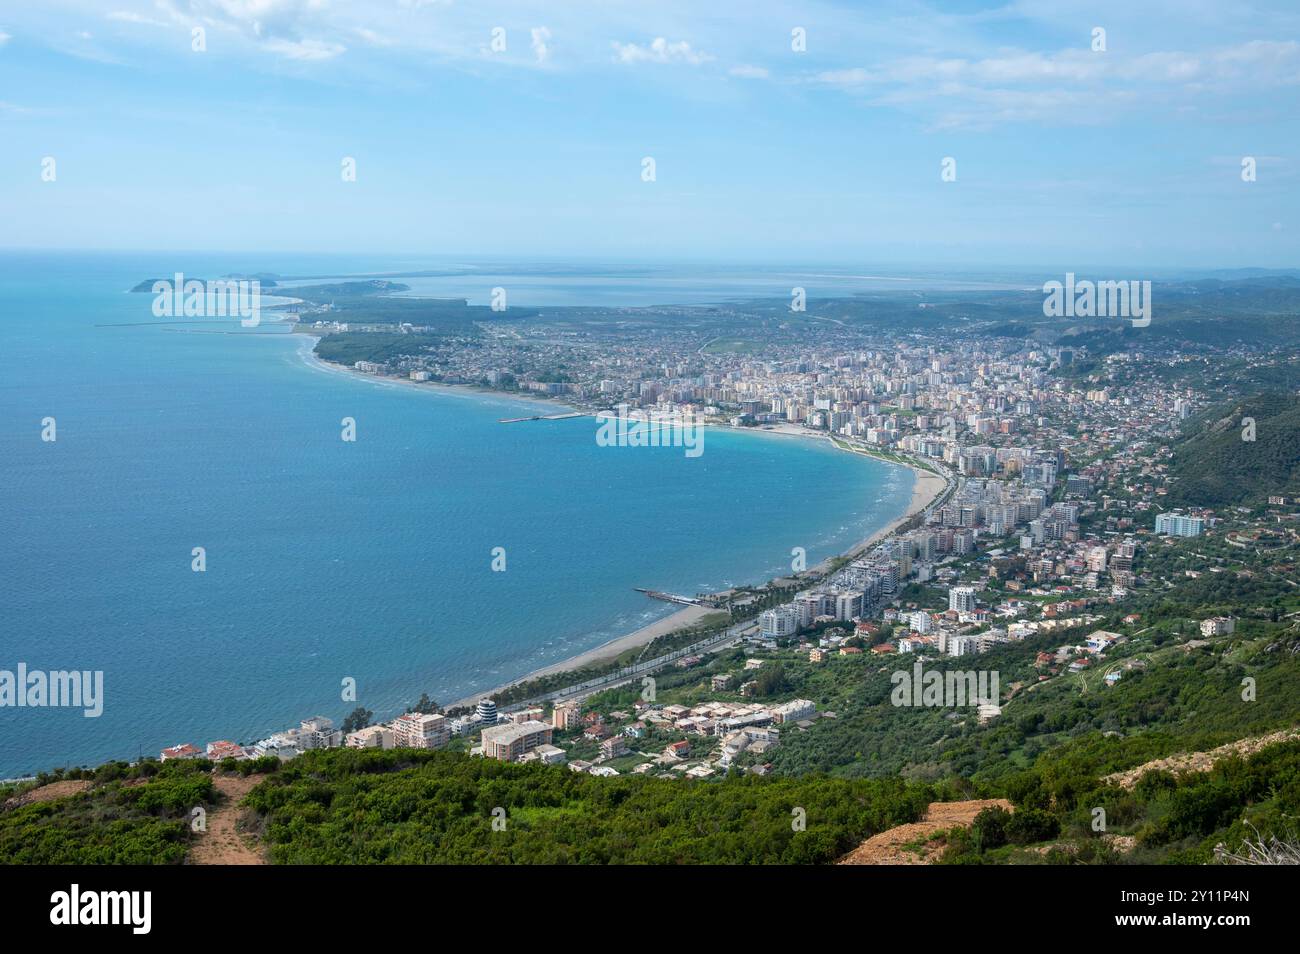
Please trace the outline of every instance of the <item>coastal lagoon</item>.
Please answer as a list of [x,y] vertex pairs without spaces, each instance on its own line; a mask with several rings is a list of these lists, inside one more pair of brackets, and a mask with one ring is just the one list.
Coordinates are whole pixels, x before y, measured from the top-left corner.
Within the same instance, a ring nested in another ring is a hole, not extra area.
[[[634,586],[688,593],[762,581],[789,571],[792,547],[805,547],[809,565],[848,548],[896,518],[909,504],[914,476],[903,468],[837,451],[827,442],[709,429],[701,456],[688,458],[680,448],[599,447],[592,418],[500,424],[498,420],[560,409],[466,390],[415,388],[322,369],[309,359],[310,339],[275,327],[154,319],[149,294],[126,294],[136,282],[181,271],[200,279],[251,270],[323,275],[416,267],[412,264],[209,255],[0,254],[0,481],[0,669],[103,671],[103,714],[87,719],[80,708],[0,708],[0,776],[147,754],[178,742],[253,741],[317,713],[339,720],[355,706],[341,699],[342,680],[356,679],[359,703],[388,719],[426,692],[444,704],[581,653],[673,611],[633,591]],[[344,417],[356,419],[356,442],[340,440]],[[506,549],[507,572],[492,572],[494,547]],[[42,441],[42,420],[56,419],[57,441]],[[190,568],[196,546],[206,553],[206,572]]]

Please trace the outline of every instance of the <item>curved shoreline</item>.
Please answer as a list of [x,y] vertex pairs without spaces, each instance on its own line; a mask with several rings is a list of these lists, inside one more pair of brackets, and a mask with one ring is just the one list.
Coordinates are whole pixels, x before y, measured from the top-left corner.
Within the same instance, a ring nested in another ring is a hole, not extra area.
[[[710,612],[706,607],[686,606],[655,622],[556,663],[543,667],[491,689],[476,693],[449,704],[449,708],[474,705],[479,699],[487,698],[516,685],[559,672],[578,670],[614,659],[628,650],[645,646],[655,639],[691,625]],[[918,513],[922,512],[945,487],[942,477],[908,467],[918,473],[913,485],[911,499],[905,512],[842,554],[828,558],[812,569],[821,570],[837,559],[853,559],[897,530],[899,526]],[[930,485],[924,486],[927,477]]]
[[301,338],[298,348],[298,355],[310,369],[384,386],[390,386],[464,397],[478,396],[502,403],[513,402],[548,409],[556,413],[575,412],[581,410],[547,399],[482,388],[471,385],[449,384],[438,382],[418,382],[391,376],[381,376],[364,373],[342,364],[321,359],[314,352],[314,346],[321,338],[300,332],[292,332],[292,336]]
[[[701,426],[715,427],[742,433],[823,441],[829,441],[837,450],[911,470],[914,476],[911,498],[904,512],[844,552],[827,558],[811,570],[822,571],[837,559],[853,559],[896,531],[903,523],[924,510],[945,489],[946,481],[941,476],[908,463],[876,457],[839,446],[829,434],[808,431],[788,424],[769,427],[737,427],[729,424],[705,423]],[[565,659],[542,667],[490,689],[479,691],[449,704],[451,708],[472,705],[480,699],[492,696],[512,686],[555,673],[577,670],[614,659],[630,649],[639,648],[662,636],[694,624],[710,612],[707,608],[693,605],[684,607],[658,620]],[[511,392],[496,391],[469,385],[417,382],[400,378],[367,374],[337,363],[323,360],[314,354],[314,347],[319,338],[302,332],[304,339],[298,353],[312,369],[378,383],[464,397],[476,395],[505,402],[514,401],[548,409],[558,413],[575,412],[595,417],[595,413],[545,398],[518,397]]]

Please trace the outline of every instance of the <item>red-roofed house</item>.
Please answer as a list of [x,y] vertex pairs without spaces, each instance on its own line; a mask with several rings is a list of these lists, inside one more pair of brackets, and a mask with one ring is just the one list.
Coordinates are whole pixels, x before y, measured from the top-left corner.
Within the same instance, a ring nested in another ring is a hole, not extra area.
[[188,742],[171,747],[163,749],[160,754],[161,761],[167,761],[173,759],[202,757],[203,751]]
[[213,761],[219,761],[226,758],[242,759],[247,756],[243,747],[226,740],[219,740],[208,744],[206,750],[207,758]]

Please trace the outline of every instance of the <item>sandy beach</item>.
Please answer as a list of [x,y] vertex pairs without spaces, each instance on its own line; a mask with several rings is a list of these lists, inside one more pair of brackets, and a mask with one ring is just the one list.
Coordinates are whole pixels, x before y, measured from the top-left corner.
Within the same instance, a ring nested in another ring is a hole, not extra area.
[[[558,672],[575,670],[613,659],[630,649],[644,646],[659,637],[693,624],[712,611],[702,606],[683,606],[674,613],[625,635],[561,661],[536,670],[495,688],[477,693],[451,703],[451,707],[467,706],[517,684]],[[580,410],[551,400],[518,396],[511,392],[493,391],[469,386],[410,381],[401,378],[370,375],[318,358],[312,350],[318,338],[303,334],[307,346],[299,349],[304,361],[317,370],[357,377],[377,383],[430,390],[463,396],[475,395],[500,397],[536,405],[555,413]],[[845,448],[832,441],[840,450],[911,469],[916,477],[908,507],[895,519],[838,557],[830,557],[813,569],[823,571],[836,559],[857,557],[894,532],[907,520],[924,511],[946,486],[945,480],[935,473],[901,461],[888,460]],[[830,435],[818,433],[790,424],[755,427],[738,427],[728,424],[702,422],[702,426],[723,428],[747,433],[809,440],[832,440]]]
[[[616,658],[629,649],[643,646],[657,638],[693,624],[712,611],[705,607],[685,606],[673,614],[628,634],[489,690],[475,694],[452,703],[453,707],[474,705],[480,698],[488,698],[511,686],[557,672],[575,670]],[[945,480],[938,475],[913,466],[917,476],[909,505],[904,513],[839,557],[857,557],[898,529],[909,518],[924,511],[945,486]],[[813,569],[823,571],[837,558],[832,556]],[[787,432],[787,436],[818,437],[809,433]]]
[[[576,670],[616,658],[629,649],[643,646],[657,638],[693,624],[711,612],[707,607],[685,606],[673,614],[628,634],[484,692],[477,693],[453,703],[453,707],[470,706],[482,698],[488,698],[511,686],[558,672]],[[840,556],[854,559],[894,532],[910,518],[924,511],[945,488],[946,483],[941,476],[917,467],[911,467],[916,476],[909,505],[904,513]],[[831,557],[813,569],[824,571],[837,557]],[[788,436],[817,437],[806,433],[788,432]]]
[[488,698],[513,685],[558,672],[575,670],[613,659],[630,649],[644,646],[659,637],[693,624],[715,610],[706,607],[690,605],[684,606],[660,620],[572,657],[542,668],[490,690],[477,693],[452,703],[450,707],[468,706],[476,703],[480,698]]

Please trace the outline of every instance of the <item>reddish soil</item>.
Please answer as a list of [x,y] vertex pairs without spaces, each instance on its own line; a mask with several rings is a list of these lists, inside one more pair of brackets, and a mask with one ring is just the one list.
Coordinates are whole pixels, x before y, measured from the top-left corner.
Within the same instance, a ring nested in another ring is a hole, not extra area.
[[950,802],[934,802],[929,805],[925,817],[920,821],[899,826],[872,836],[837,863],[855,865],[928,865],[942,850],[942,843],[928,841],[933,834],[956,827],[969,827],[983,808],[999,806],[1013,812],[1012,804],[1003,798]]

